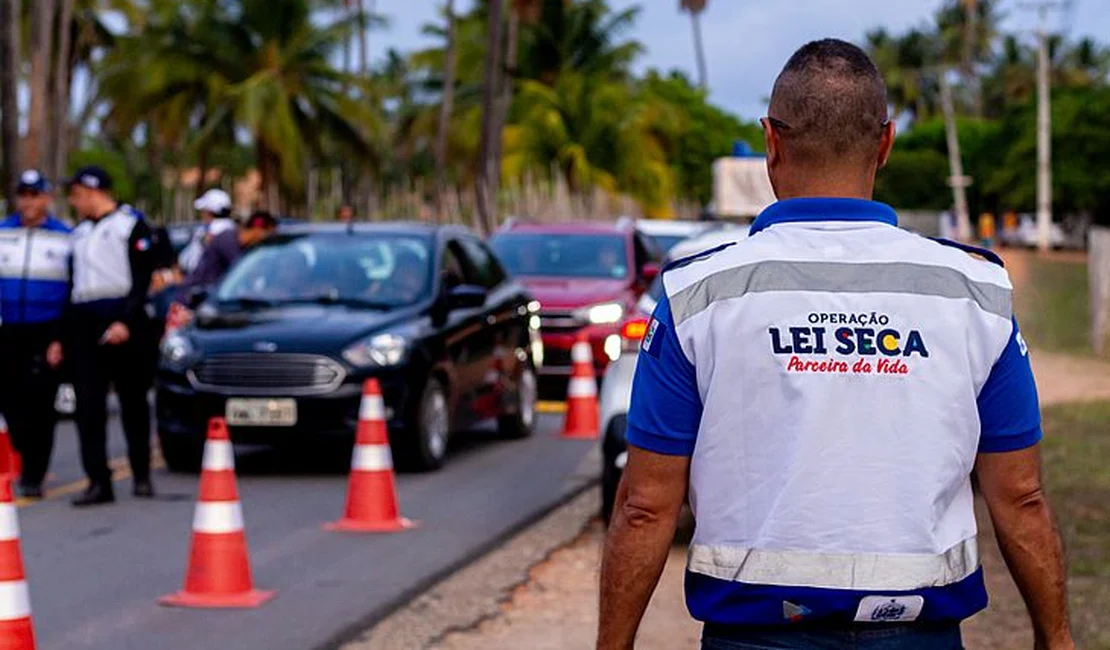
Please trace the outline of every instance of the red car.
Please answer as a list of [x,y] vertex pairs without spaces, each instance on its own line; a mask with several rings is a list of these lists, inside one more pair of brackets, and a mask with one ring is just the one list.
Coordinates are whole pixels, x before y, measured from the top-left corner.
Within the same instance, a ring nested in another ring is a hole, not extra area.
[[636,231],[632,224],[590,223],[563,223],[559,224],[517,224],[506,227],[491,238],[490,244],[509,271],[522,282],[539,302],[544,358],[540,373],[547,376],[569,376],[571,369],[571,347],[580,334],[585,333],[590,341],[599,376],[610,362],[621,356],[621,326],[635,315],[636,302],[659,272],[660,254],[651,239]]

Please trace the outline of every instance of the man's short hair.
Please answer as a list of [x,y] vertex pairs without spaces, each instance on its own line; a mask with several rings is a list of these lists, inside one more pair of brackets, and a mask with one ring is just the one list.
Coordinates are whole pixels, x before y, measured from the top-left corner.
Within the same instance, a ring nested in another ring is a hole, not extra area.
[[788,152],[792,155],[814,165],[821,166],[840,160],[870,160],[877,156],[881,136],[888,119],[886,88],[882,75],[863,49],[839,39],[824,39],[806,44],[793,54],[776,80],[768,113]]

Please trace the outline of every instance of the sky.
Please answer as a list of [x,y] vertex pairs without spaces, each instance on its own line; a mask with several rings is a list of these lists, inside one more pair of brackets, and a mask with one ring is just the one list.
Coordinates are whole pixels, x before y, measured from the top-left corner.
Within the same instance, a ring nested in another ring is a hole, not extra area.
[[[895,33],[927,22],[941,2],[937,0],[711,0],[701,20],[709,70],[711,101],[747,119],[762,117],[773,80],[792,52],[805,42],[822,37],[836,37],[860,43],[868,30],[880,25]],[[678,12],[679,0],[609,0],[615,10],[637,5],[643,8],[636,28],[628,35],[646,45],[647,52],[638,64],[639,68],[683,69],[694,80],[696,67],[691,26],[688,16]],[[404,51],[434,44],[420,34],[422,24],[436,20],[442,0],[370,0],[390,21],[389,29],[372,33],[370,47],[373,60],[379,60],[391,46]],[[1073,0],[1071,10],[1049,14],[1049,30],[1065,32],[1072,39],[1090,35],[1110,45],[1110,0]],[[1005,30],[1025,33],[1032,46],[1037,14],[1021,9],[1019,0],[1002,0],[1002,11],[1006,15]]]

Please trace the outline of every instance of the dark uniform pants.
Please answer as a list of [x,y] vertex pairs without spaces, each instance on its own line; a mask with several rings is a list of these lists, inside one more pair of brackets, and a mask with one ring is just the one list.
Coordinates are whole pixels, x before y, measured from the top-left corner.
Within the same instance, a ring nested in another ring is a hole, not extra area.
[[122,424],[127,443],[131,472],[136,481],[148,480],[150,476],[151,426],[148,393],[151,383],[148,345],[143,332],[132,331],[129,341],[121,345],[107,345],[99,342],[110,323],[97,319],[89,322],[75,323],[70,345],[71,351],[69,360],[73,375],[76,400],[76,421],[79,434],[83,467],[91,483],[105,485],[112,481],[107,456],[107,399],[110,386],[114,387],[120,406]]
[[9,427],[12,444],[22,457],[22,470],[21,483],[30,486],[40,485],[45,479],[54,442],[54,433],[57,417],[55,402],[59,384],[59,374],[46,363],[46,350],[54,339],[49,324],[23,325],[0,325],[0,359],[4,365],[0,373],[0,404]]

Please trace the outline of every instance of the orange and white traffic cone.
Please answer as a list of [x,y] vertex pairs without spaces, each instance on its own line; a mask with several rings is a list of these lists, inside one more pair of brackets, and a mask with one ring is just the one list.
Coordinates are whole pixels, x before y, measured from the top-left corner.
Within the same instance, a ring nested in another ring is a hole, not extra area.
[[253,586],[249,557],[234,469],[234,455],[225,419],[213,418],[210,422],[203,458],[198,500],[194,516],[190,556],[183,590],[159,599],[161,605],[200,608],[253,608],[261,605],[273,597],[276,592],[256,590]]
[[572,373],[569,382],[563,437],[569,439],[596,439],[599,435],[599,412],[596,377],[591,347],[585,335],[580,335],[572,348]]
[[7,422],[3,417],[0,417],[0,476],[8,476],[12,478],[18,478],[21,474],[22,469],[21,456],[15,449],[12,443]]
[[375,379],[368,379],[365,383],[361,402],[344,516],[340,520],[324,525],[329,530],[356,532],[396,532],[415,527],[415,523],[401,517],[396,493],[391,452],[385,420],[385,410],[379,382]]
[[21,552],[18,520],[10,479],[0,479],[0,648],[7,650],[32,650],[36,647],[31,614],[31,609]]

